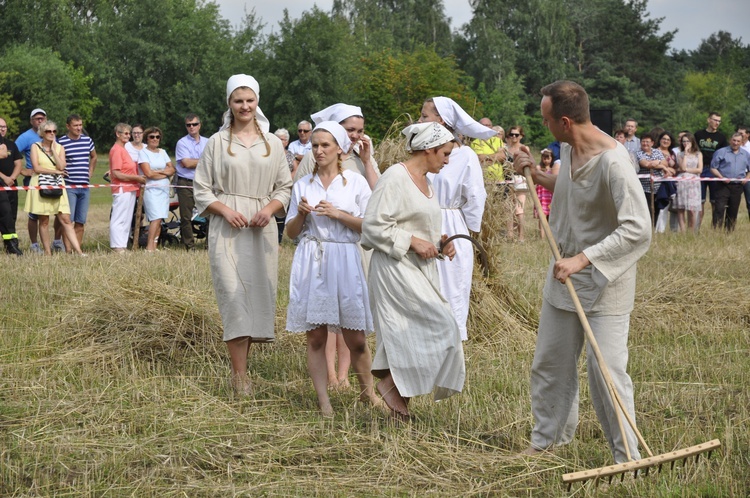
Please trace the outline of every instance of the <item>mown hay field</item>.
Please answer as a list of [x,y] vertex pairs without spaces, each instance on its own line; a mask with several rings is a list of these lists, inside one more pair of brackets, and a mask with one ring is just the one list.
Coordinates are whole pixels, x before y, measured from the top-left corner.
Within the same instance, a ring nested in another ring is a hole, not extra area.
[[[252,399],[235,399],[228,388],[229,368],[205,250],[188,253],[175,248],[149,254],[141,251],[120,255],[108,252],[107,202],[93,205],[86,237],[87,259],[67,255],[0,257],[4,266],[0,318],[0,486],[1,496],[546,496],[591,496],[604,491],[591,485],[575,486],[569,494],[561,482],[561,474],[611,464],[611,457],[589,399],[582,366],[581,418],[575,442],[544,458],[516,458],[527,445],[532,423],[528,379],[549,248],[538,238],[535,221],[527,215],[527,243],[511,243],[502,236],[502,201],[492,195],[484,237],[493,271],[488,280],[475,273],[466,356],[467,379],[464,393],[438,404],[425,397],[412,401],[415,422],[396,424],[358,402],[355,391],[333,393],[334,419],[321,419],[306,368],[304,337],[284,332],[289,268],[295,245],[286,239],[281,248],[276,343],[253,349],[249,367],[257,389]],[[746,257],[750,241],[750,226],[744,208],[734,234],[714,231],[705,223],[699,235],[659,234],[640,264],[636,306],[632,315],[630,371],[636,387],[636,413],[641,431],[656,454],[718,438],[724,447],[711,458],[608,488],[608,496],[747,496],[750,491],[750,297]],[[18,226],[25,241],[25,223]]]

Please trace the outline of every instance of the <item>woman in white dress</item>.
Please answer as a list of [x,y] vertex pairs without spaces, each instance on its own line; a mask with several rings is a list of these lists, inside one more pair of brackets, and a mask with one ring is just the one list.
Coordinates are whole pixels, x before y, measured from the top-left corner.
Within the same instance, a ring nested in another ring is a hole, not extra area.
[[287,314],[287,331],[307,334],[307,365],[317,394],[320,410],[324,416],[333,416],[333,411],[327,391],[328,375],[325,351],[331,329],[342,335],[350,353],[352,362],[360,387],[360,399],[378,406],[383,403],[374,393],[371,370],[371,356],[364,334],[374,331],[365,277],[358,245],[364,213],[371,191],[364,177],[341,167],[342,155],[349,145],[346,130],[334,120],[318,123],[312,133],[312,151],[316,164],[313,173],[302,178],[294,184],[286,222],[288,237],[300,239],[295,252],[290,279],[290,296]]
[[[447,164],[454,145],[454,135],[438,123],[421,123],[409,126],[403,132],[407,139],[407,146],[412,155],[406,162],[391,166],[379,180],[367,206],[362,229],[362,247],[374,249],[367,279],[376,334],[376,350],[372,368],[373,374],[382,379],[376,387],[396,417],[409,417],[408,402],[411,397],[432,392],[437,401],[461,391],[465,380],[465,365],[460,332],[449,304],[441,294],[435,258],[439,255],[438,245],[448,237],[441,232],[441,210],[427,173],[437,173]],[[450,242],[443,249],[443,255],[452,258],[456,252]]]
[[146,182],[143,201],[146,217],[149,223],[146,251],[151,252],[155,251],[158,243],[158,237],[161,232],[161,222],[169,216],[169,199],[170,177],[176,172],[170,158],[164,149],[159,148],[162,132],[158,127],[149,127],[145,132],[148,145],[139,152],[138,160],[139,166],[146,178]]
[[226,99],[230,109],[224,114],[224,124],[219,132],[211,137],[199,161],[194,181],[194,193],[197,210],[210,218],[209,243],[209,256],[215,292],[224,330],[223,338],[228,348],[232,370],[231,382],[236,394],[244,396],[252,394],[252,385],[247,372],[247,359],[252,342],[271,342],[275,339],[274,321],[275,317],[278,261],[277,225],[271,222],[275,213],[284,213],[289,200],[292,182],[282,142],[269,131],[269,122],[258,106],[260,87],[252,76],[241,74],[228,78]]
[[[457,234],[469,235],[469,231],[480,232],[487,193],[484,186],[483,172],[477,154],[468,146],[458,144],[451,153],[449,163],[437,174],[428,173],[428,177],[432,183],[442,211],[442,232],[451,236]],[[437,261],[441,293],[450,303],[461,333],[462,341],[468,338],[466,322],[467,323],[474,262],[474,250],[470,241],[458,238],[454,243],[456,255],[453,261]],[[474,138],[487,139],[497,134],[494,130],[479,123],[472,118],[452,99],[444,97],[435,97],[424,102],[421,112],[420,122],[437,122],[443,125],[450,131]]]
[[677,155],[677,176],[681,181],[677,182],[677,197],[675,197],[675,207],[677,211],[677,221],[680,232],[685,232],[685,212],[687,212],[687,227],[691,232],[695,230],[696,221],[701,211],[701,192],[700,175],[703,170],[703,156],[693,133],[685,133],[680,140],[680,151]]

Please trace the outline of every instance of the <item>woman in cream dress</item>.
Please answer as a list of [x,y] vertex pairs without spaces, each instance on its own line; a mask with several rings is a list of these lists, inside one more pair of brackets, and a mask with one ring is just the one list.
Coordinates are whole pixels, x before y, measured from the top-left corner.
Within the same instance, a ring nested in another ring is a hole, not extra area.
[[[422,123],[409,126],[404,131],[411,156],[406,162],[392,165],[379,180],[367,206],[362,229],[362,247],[373,249],[368,278],[371,305],[376,333],[376,350],[372,368],[373,374],[382,379],[376,387],[396,416],[409,417],[408,401],[411,397],[432,392],[436,401],[448,397],[462,390],[465,378],[465,366],[460,331],[448,303],[440,293],[439,280],[435,259],[439,254],[437,246],[448,237],[441,234],[441,209],[426,173],[438,173],[447,163],[453,147],[454,135],[438,123]],[[456,254],[453,245],[449,243],[442,251],[450,259]]]
[[292,183],[282,142],[268,131],[269,123],[258,106],[259,88],[257,81],[251,76],[241,74],[230,77],[227,83],[227,102],[230,108],[224,115],[224,127],[210,138],[197,166],[194,182],[196,209],[210,218],[209,255],[213,281],[232,368],[232,386],[238,395],[249,395],[253,390],[247,372],[247,360],[252,342],[270,342],[274,340],[278,259],[277,225],[271,222],[275,213],[284,213],[289,200]]

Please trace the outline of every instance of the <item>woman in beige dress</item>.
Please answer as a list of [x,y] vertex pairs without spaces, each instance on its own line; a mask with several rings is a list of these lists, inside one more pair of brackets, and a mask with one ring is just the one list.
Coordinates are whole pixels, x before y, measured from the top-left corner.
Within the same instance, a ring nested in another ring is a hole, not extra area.
[[[438,272],[435,260],[439,255],[438,245],[448,237],[441,234],[441,209],[426,173],[438,173],[448,161],[454,145],[454,135],[439,123],[418,123],[404,129],[411,158],[405,162],[393,165],[381,176],[366,208],[362,231],[362,247],[373,249],[368,278],[371,305],[376,333],[376,350],[372,368],[373,374],[381,380],[376,387],[396,417],[409,417],[408,402],[411,397],[432,392],[437,401],[461,391],[465,380],[465,365],[460,331],[447,300],[441,295]],[[450,242],[443,250],[443,255],[452,258],[456,252]]]
[[259,85],[252,76],[240,74],[230,77],[227,83],[227,102],[230,109],[225,113],[223,128],[211,137],[198,164],[194,181],[194,193],[197,210],[210,218],[209,253],[213,282],[231,362],[233,390],[240,396],[251,395],[252,387],[247,371],[247,362],[250,345],[254,342],[270,342],[274,340],[278,257],[277,225],[271,222],[276,213],[283,214],[289,201],[292,182],[282,142],[269,131],[269,123],[259,107]]

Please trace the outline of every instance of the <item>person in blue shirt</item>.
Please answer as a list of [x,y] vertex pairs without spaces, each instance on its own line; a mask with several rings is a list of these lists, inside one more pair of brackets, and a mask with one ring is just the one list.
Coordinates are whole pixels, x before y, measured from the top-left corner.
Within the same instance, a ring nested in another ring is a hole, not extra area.
[[[20,153],[24,155],[26,163],[21,172],[24,186],[28,186],[33,174],[30,153],[33,144],[41,141],[38,131],[39,126],[47,121],[47,114],[42,108],[36,108],[30,112],[30,122],[31,128],[20,135],[16,140],[16,145]],[[36,215],[28,213],[28,229],[32,252],[38,253],[42,253],[43,251],[38,242],[38,219]]]

